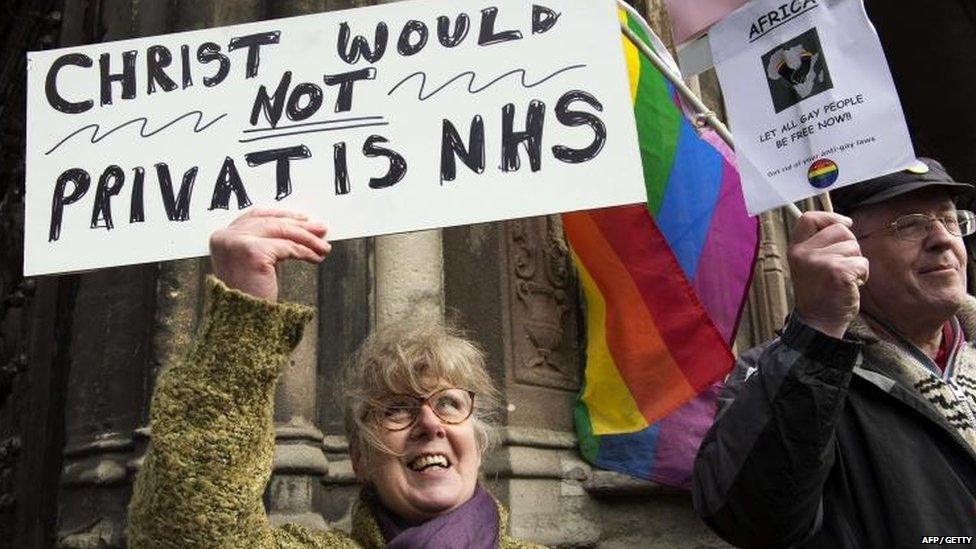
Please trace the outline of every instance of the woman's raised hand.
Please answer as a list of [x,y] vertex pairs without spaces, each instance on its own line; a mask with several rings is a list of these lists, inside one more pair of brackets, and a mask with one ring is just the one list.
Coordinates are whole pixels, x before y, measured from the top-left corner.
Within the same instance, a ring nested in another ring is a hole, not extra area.
[[322,261],[331,250],[331,246],[324,238],[328,230],[324,223],[309,220],[306,215],[291,211],[260,209],[254,209],[240,216],[228,226],[214,232],[210,238],[210,251],[214,274],[230,287],[272,302],[277,301],[278,291],[276,272],[277,263],[286,259],[297,259],[316,264]]

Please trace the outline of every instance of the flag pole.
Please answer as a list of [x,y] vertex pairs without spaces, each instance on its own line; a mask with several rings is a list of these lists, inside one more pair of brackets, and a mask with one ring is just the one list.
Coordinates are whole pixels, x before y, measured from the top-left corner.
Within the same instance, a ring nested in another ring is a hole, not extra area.
[[[659,57],[657,53],[635,34],[625,23],[621,23],[621,29],[623,33],[654,66],[673,84],[680,95],[689,103],[696,113],[696,123],[710,126],[731,148],[735,148],[732,134],[724,123],[719,120],[715,112],[710,110],[694,92],[688,87],[680,76],[675,74],[673,70]],[[799,218],[802,214],[798,207],[792,202],[784,206],[794,218]],[[829,203],[829,196],[824,202],[825,206]],[[617,2],[629,8],[624,2]]]

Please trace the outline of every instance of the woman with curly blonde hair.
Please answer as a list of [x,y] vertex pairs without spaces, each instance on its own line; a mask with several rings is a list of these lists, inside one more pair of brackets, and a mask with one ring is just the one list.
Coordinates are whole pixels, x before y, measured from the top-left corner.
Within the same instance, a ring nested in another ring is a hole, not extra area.
[[320,263],[330,251],[325,226],[290,212],[258,210],[244,215],[210,237],[214,276],[208,280],[208,303],[197,339],[186,354],[163,371],[157,384],[151,410],[152,441],[134,488],[129,518],[129,547],[230,548],[383,548],[535,548],[507,536],[507,513],[479,483],[480,466],[494,439],[493,420],[499,397],[488,375],[482,351],[456,331],[437,322],[413,319],[383,329],[370,336],[350,362],[343,383],[346,427],[354,471],[364,487],[354,508],[352,532],[314,532],[296,524],[272,528],[263,509],[262,495],[271,474],[274,449],[273,408],[275,382],[313,312],[304,306],[277,303],[276,264],[288,258]]

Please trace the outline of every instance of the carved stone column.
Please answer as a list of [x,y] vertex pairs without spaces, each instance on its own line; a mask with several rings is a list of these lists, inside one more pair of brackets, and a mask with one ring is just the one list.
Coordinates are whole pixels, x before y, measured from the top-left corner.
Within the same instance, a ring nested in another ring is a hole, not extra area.
[[[276,524],[294,522],[318,529],[325,528],[325,521],[314,508],[315,494],[319,488],[321,478],[328,471],[328,464],[321,445],[323,434],[315,425],[317,418],[317,364],[318,334],[313,325],[307,327],[304,336],[281,375],[275,399],[275,423],[276,443],[273,475],[266,493],[266,501],[270,520]],[[286,301],[316,306],[318,302],[318,279],[316,267],[292,262],[282,266],[279,279],[281,287],[280,298]]]
[[[157,306],[157,265],[107,269],[78,276],[72,317],[69,353],[70,366],[65,404],[65,444],[59,503],[58,546],[63,547],[123,547],[125,510],[130,496],[137,440],[135,434],[145,422],[154,361],[152,344]],[[130,0],[104,0],[97,2],[67,7],[91,26],[70,38],[71,29],[66,29],[65,42],[115,40],[168,31],[165,5],[141,10]]]
[[575,276],[558,216],[551,216],[453,228],[444,230],[445,299],[448,309],[459,313],[461,325],[469,330],[473,338],[486,350],[491,372],[505,399],[502,446],[486,458],[485,471],[493,492],[510,508],[512,534],[551,544],[594,543],[600,531],[582,517],[586,503],[580,483],[564,483],[569,471],[586,469],[576,452],[572,420],[572,404],[580,383],[579,314]]
[[371,321],[371,291],[373,279],[370,264],[372,239],[359,239],[333,243],[333,251],[320,270],[319,314],[318,319],[319,347],[317,384],[319,397],[319,426],[325,434],[322,446],[329,463],[328,475],[323,480],[323,488],[317,509],[331,525],[348,531],[350,527],[349,510],[359,491],[350,464],[343,422],[343,406],[338,384],[346,361],[367,335]]
[[375,319],[376,325],[403,318],[409,315],[428,315],[441,316],[443,312],[443,258],[441,230],[432,230],[379,237],[375,239]]
[[59,547],[122,547],[125,511],[131,492],[131,483],[141,464],[150,434],[147,426],[149,398],[155,377],[163,366],[186,349],[197,324],[202,305],[202,282],[206,269],[200,259],[154,265],[105,270],[81,277],[76,300],[70,354],[72,364],[65,407],[67,437],[61,481]]
[[761,230],[758,255],[747,310],[749,331],[741,330],[737,339],[742,350],[769,340],[775,336],[775,330],[781,328],[791,306],[787,289],[788,272],[784,254],[788,243],[781,213],[775,211],[765,213],[760,216]]
[[70,370],[65,408],[66,441],[61,479],[59,545],[63,547],[122,547],[125,510],[132,489],[128,464],[136,447],[132,433],[143,423],[150,358],[150,342],[155,306],[156,267],[152,265],[104,270],[80,276],[73,315],[70,353]]

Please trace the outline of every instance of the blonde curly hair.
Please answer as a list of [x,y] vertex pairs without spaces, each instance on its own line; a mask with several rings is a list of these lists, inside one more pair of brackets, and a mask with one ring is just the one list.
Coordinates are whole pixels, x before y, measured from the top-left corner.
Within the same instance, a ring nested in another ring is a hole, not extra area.
[[474,407],[471,417],[479,449],[483,456],[497,441],[497,418],[500,396],[486,369],[485,353],[457,328],[438,320],[411,318],[383,326],[368,337],[351,358],[346,368],[342,387],[345,427],[350,449],[358,452],[365,465],[376,452],[399,455],[384,443],[381,436],[383,429],[373,418],[371,412],[379,398],[393,393],[427,395],[437,385],[443,384],[475,392]]

